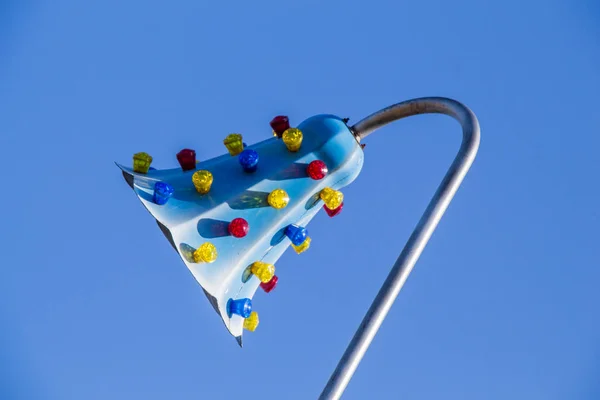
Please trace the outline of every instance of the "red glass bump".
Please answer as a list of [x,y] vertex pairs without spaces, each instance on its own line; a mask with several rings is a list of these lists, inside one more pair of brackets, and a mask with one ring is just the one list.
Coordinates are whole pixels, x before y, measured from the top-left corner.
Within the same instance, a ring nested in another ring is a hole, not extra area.
[[328,215],[330,217],[334,217],[339,214],[342,210],[344,205],[343,201],[336,209],[332,210],[328,208],[328,207],[324,205],[323,207]]
[[249,224],[245,219],[241,218],[234,218],[230,223],[228,227],[229,233],[233,236],[237,238],[241,238],[246,236],[249,230]]
[[196,154],[195,150],[189,149],[184,149],[177,153],[177,158],[184,172],[185,171],[192,170],[196,168]]
[[289,120],[287,116],[276,116],[270,123],[270,125],[273,130],[278,137],[281,138],[285,130],[286,130],[290,128]]
[[268,282],[259,284],[261,285],[259,286],[267,293],[271,292],[276,286],[278,281],[278,278],[275,274],[272,279]]
[[310,162],[307,168],[307,172],[308,176],[314,180],[319,180],[324,178],[328,174],[328,169],[326,165],[323,161],[319,160],[315,160]]

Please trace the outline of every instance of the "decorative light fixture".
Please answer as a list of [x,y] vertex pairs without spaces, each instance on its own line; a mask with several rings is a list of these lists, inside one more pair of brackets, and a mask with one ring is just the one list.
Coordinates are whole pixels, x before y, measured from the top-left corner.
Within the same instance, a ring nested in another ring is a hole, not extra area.
[[[480,135],[477,118],[467,107],[451,99],[434,97],[410,100],[387,107],[348,127],[347,119],[325,114],[311,117],[292,129],[286,116],[276,116],[270,124],[276,137],[254,145],[255,149],[246,148],[239,133],[230,135],[223,141],[231,157],[219,157],[195,163],[192,180],[198,193],[207,194],[213,183],[212,171],[218,178],[218,190],[210,196],[196,196],[186,185],[185,171],[192,166],[185,157],[177,157],[183,168],[156,170],[150,166],[153,158],[146,153],[134,154],[133,169],[119,165],[126,181],[156,220],[161,230],[199,283],[228,330],[241,346],[243,330],[255,330],[259,316],[252,313],[252,299],[259,285],[267,294],[276,286],[278,279],[273,265],[289,245],[288,241],[279,239],[292,222],[305,227],[322,207],[331,218],[343,210],[344,196],[339,190],[356,180],[364,161],[363,139],[386,124],[409,116],[433,113],[449,115],[459,121],[463,129],[463,139],[459,152],[359,327],[320,397],[324,400],[339,399],[399,292],[471,165],[478,150]],[[311,238],[306,235],[303,241],[292,232],[287,232],[295,252],[301,253],[310,247]],[[177,189],[177,203],[164,207],[149,206],[149,195],[155,204],[166,203],[174,191],[161,184],[167,182]],[[253,227],[252,235],[248,235],[243,223],[234,222],[238,217]],[[258,171],[258,149],[266,166]],[[251,176],[239,173],[238,162],[246,172],[257,172]],[[307,160],[312,160],[303,172],[298,166],[306,165]],[[248,260],[261,260],[254,263],[248,268]],[[265,197],[269,206],[280,211],[265,208]],[[210,268],[197,263],[214,263]],[[196,250],[190,243],[202,243]],[[278,138],[282,138],[287,150],[283,148]],[[218,260],[215,243],[221,252]],[[233,292],[239,299],[229,298]],[[248,277],[257,276],[260,282]]]

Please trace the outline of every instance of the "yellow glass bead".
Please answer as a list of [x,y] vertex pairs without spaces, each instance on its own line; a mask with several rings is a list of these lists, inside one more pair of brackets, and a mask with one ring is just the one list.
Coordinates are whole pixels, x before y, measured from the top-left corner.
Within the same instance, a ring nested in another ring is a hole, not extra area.
[[254,311],[253,311],[248,318],[245,319],[243,324],[243,328],[251,332],[254,332],[259,324],[259,320],[258,313]]
[[292,246],[298,255],[305,251],[310,247],[311,239],[310,237],[306,237],[306,238],[303,243],[298,246],[292,244]]
[[275,189],[269,194],[267,198],[268,204],[274,208],[279,209],[285,208],[288,204],[290,200],[289,196],[285,190],[281,189]]
[[283,141],[290,152],[295,152],[300,149],[303,138],[303,134],[299,129],[295,128],[289,128],[285,130],[282,136]]
[[324,202],[329,209],[333,210],[339,207],[343,201],[344,197],[342,192],[326,187],[320,193],[320,197]]
[[198,193],[202,194],[206,194],[210,191],[213,180],[213,175],[208,171],[204,170],[200,170],[195,172],[192,176],[192,180],[195,187]]
[[231,156],[235,156],[242,152],[244,148],[241,134],[234,134],[236,133],[228,135],[223,142],[229,152]]
[[259,261],[253,263],[251,267],[251,271],[254,275],[258,277],[261,282],[266,283],[271,280],[275,273],[275,265],[269,264]]
[[193,254],[193,258],[196,263],[200,263],[202,262],[206,263],[210,263],[214,262],[217,258],[218,254],[215,246],[211,242],[206,242],[201,245],[195,250]]
[[153,159],[150,155],[144,152],[140,152],[133,155],[133,169],[135,172],[147,174]]

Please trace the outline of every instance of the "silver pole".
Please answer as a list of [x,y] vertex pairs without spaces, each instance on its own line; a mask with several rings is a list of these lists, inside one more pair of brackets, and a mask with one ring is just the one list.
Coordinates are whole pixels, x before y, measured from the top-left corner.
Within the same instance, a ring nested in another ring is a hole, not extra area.
[[375,113],[358,122],[351,129],[359,141],[386,124],[413,115],[435,113],[445,114],[454,118],[461,124],[463,131],[463,139],[458,153],[424,213],[386,279],[320,396],[321,400],[336,400],[340,398],[410,273],[470,167],[476,155],[480,140],[480,132],[478,120],[472,111],[461,103],[447,98],[431,97],[410,100],[396,104]]

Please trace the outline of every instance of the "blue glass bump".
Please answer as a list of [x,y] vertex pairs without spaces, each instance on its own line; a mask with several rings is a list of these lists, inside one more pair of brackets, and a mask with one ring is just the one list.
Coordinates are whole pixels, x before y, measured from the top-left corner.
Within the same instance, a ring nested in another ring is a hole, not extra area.
[[301,245],[305,240],[307,236],[307,230],[303,227],[298,226],[294,224],[287,226],[284,233],[290,240],[295,246]]
[[249,149],[245,149],[240,153],[238,158],[241,165],[246,172],[252,172],[256,171],[259,159],[259,155],[255,150]]
[[156,182],[154,188],[153,201],[155,204],[162,205],[166,204],[169,199],[171,198],[174,192],[174,188],[169,184],[165,182]]
[[247,298],[241,299],[229,299],[227,305],[227,309],[229,317],[230,317],[234,314],[238,315],[244,318],[248,318],[252,311],[252,304],[251,299]]

